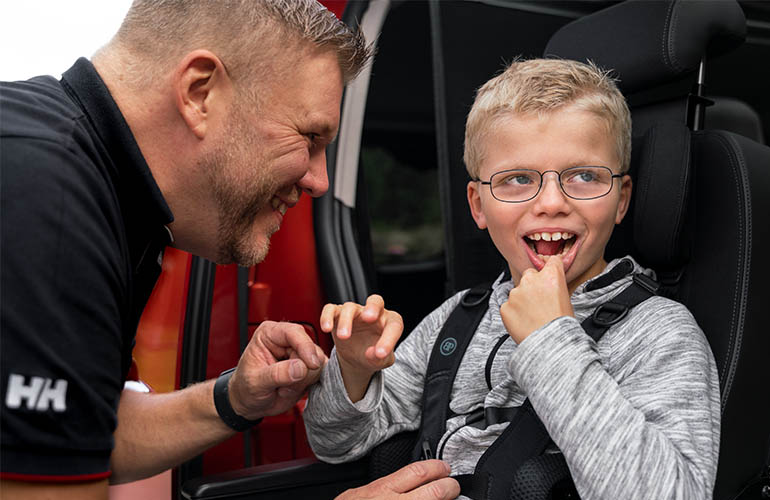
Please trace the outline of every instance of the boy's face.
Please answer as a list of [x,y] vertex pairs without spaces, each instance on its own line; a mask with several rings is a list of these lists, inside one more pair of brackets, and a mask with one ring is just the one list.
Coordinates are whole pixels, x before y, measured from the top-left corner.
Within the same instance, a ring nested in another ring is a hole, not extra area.
[[[627,210],[631,194],[631,178],[627,175],[612,180],[612,187],[606,196],[589,200],[575,200],[565,195],[559,185],[557,175],[551,172],[545,175],[540,191],[534,199],[518,203],[506,203],[493,198],[489,186],[472,180],[468,185],[467,193],[472,215],[480,229],[488,229],[491,238],[508,263],[514,282],[518,283],[523,272],[530,267],[540,271],[548,258],[540,255],[561,254],[570,294],[582,283],[600,273],[605,268],[604,251],[615,224],[621,221]],[[616,174],[621,171],[614,140],[608,132],[604,121],[592,113],[571,107],[543,115],[511,115],[493,121],[481,145],[484,155],[478,177],[485,182],[496,172],[511,169],[525,169],[560,172],[573,166],[607,166]],[[552,238],[553,233],[561,233],[561,239]]]

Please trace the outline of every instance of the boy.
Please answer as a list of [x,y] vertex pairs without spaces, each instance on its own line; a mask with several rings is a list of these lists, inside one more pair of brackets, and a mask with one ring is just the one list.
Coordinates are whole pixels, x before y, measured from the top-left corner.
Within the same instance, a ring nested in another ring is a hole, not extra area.
[[[609,328],[599,342],[592,341],[580,323],[598,307],[630,285],[633,272],[613,280],[616,273],[609,273],[621,260],[605,263],[603,253],[614,226],[624,218],[630,199],[630,113],[613,80],[595,66],[564,60],[518,61],[480,88],[467,120],[464,158],[471,180],[466,188],[471,212],[478,227],[486,230],[507,262],[512,279],[497,278],[488,308],[466,351],[452,387],[446,430],[438,445],[438,457],[450,463],[454,474],[471,474],[481,456],[508,425],[508,421],[469,425],[469,416],[478,409],[519,407],[527,397],[556,445],[563,454],[581,498],[710,498],[717,467],[720,408],[716,365],[704,335],[684,306],[659,296],[652,297],[632,308],[624,319]],[[328,305],[322,313],[322,329],[333,332],[336,348],[319,382],[311,391],[305,419],[312,447],[319,458],[333,463],[357,459],[394,434],[420,427],[422,391],[428,360],[441,327],[464,294],[458,293],[424,319],[393,354],[393,327],[381,331],[387,315],[380,301],[370,300],[365,307],[354,304]],[[626,256],[634,272],[648,272]]]

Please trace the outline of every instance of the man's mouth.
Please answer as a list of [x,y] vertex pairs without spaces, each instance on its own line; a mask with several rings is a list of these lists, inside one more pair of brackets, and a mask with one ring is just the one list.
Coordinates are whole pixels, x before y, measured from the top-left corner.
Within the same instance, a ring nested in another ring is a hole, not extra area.
[[272,209],[278,211],[281,215],[285,215],[288,208],[287,204],[275,195],[271,200],[271,205]]
[[575,234],[567,232],[537,232],[525,236],[525,241],[530,248],[537,256],[543,260],[547,260],[548,257],[555,255],[565,256],[576,242]]

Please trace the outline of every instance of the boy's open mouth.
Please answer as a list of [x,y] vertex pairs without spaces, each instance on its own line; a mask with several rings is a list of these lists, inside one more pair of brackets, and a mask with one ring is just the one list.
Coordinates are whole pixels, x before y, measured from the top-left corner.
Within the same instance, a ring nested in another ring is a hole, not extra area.
[[531,250],[543,260],[547,260],[545,257],[556,255],[565,255],[571,249],[575,242],[575,235],[567,232],[538,232],[526,236],[525,240]]

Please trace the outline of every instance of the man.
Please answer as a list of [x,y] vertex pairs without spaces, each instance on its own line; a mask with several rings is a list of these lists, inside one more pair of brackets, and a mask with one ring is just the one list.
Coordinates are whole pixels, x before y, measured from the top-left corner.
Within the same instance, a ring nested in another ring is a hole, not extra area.
[[[251,266],[265,258],[270,236],[303,192],[316,197],[326,192],[325,148],[337,133],[342,86],[357,74],[371,54],[364,41],[313,0],[276,0],[219,2],[135,0],[116,36],[89,61],[81,58],[59,81],[46,77],[2,85],[1,157],[2,171],[2,432],[2,492],[12,498],[107,498],[107,482],[124,482],[150,476],[188,459],[266,416],[285,412],[318,377],[325,357],[296,324],[265,323],[257,330],[233,373],[169,394],[150,395],[121,390],[131,362],[131,349],[138,319],[160,271],[161,250],[168,244],[218,262]],[[442,462],[424,462],[347,494],[351,497],[391,496],[411,491],[411,498],[453,498],[459,490]],[[389,330],[400,328],[400,316],[386,311],[379,298],[373,298],[374,307]]]

